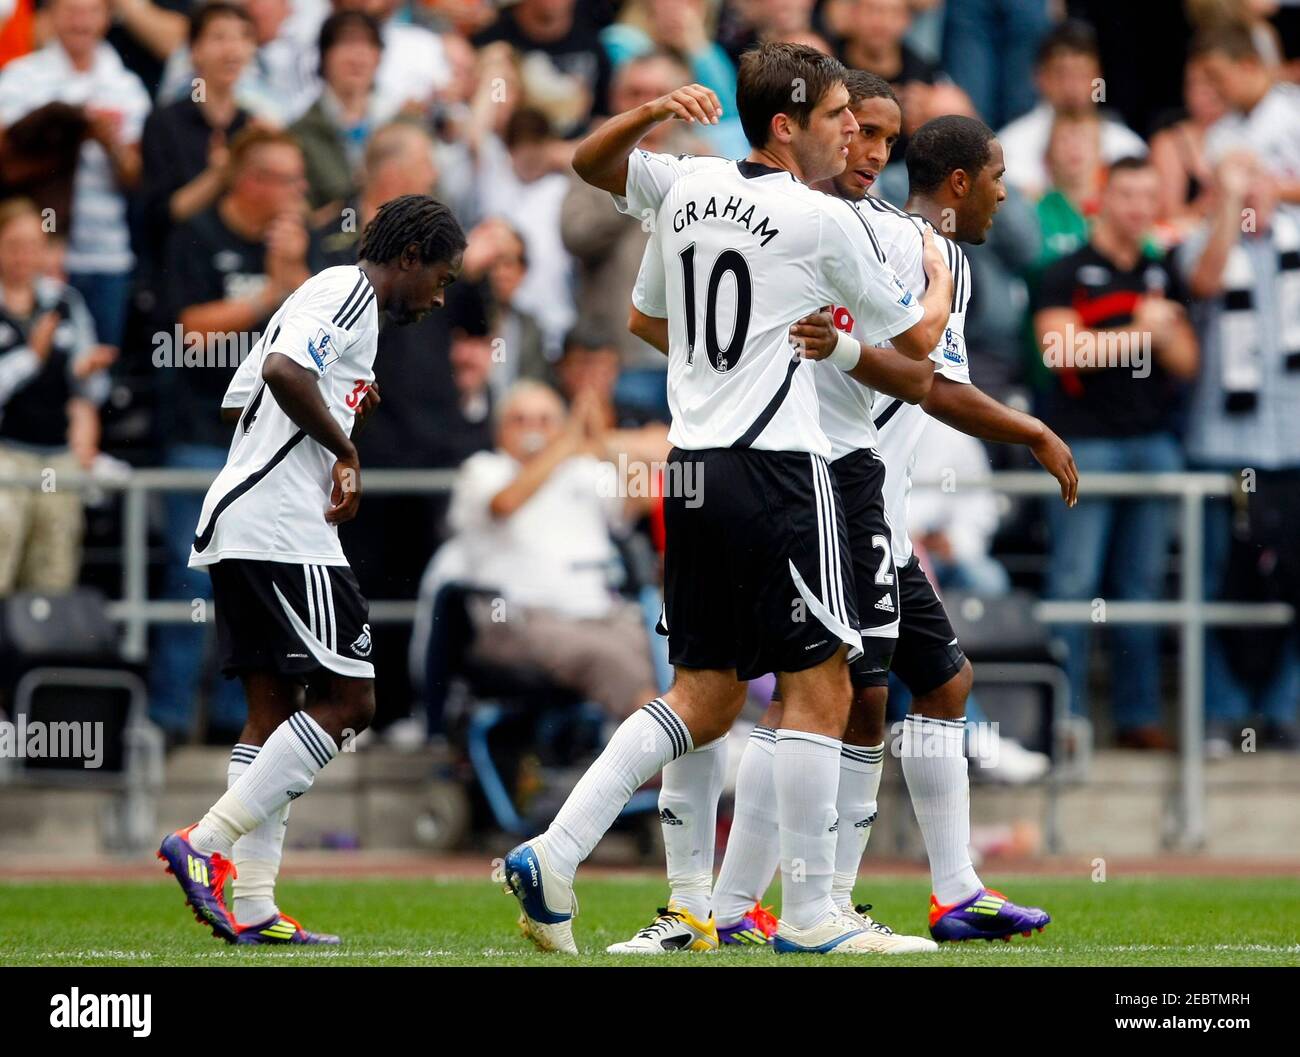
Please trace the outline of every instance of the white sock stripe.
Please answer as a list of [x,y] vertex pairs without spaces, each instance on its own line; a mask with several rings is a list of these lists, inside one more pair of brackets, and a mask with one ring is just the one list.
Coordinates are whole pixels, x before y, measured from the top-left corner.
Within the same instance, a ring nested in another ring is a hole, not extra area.
[[313,728],[304,713],[300,711],[292,714],[289,719],[292,728],[320,767],[324,767],[332,757],[323,744],[319,735]]
[[910,721],[924,725],[931,724],[938,726],[951,728],[964,729],[966,725],[966,721],[965,717],[953,720],[914,714],[908,714],[905,718],[905,722]]
[[689,742],[683,724],[661,699],[656,699],[643,706],[650,716],[655,719],[668,736],[673,746],[674,760],[689,751]]
[[337,653],[337,627],[332,590],[332,580],[328,568],[321,567],[320,572],[324,587],[325,603],[327,610],[329,633],[329,647],[331,651]]

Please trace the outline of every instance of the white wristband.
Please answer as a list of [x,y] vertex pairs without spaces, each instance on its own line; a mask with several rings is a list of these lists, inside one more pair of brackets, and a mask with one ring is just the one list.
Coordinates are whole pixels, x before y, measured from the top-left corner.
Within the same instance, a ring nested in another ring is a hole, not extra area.
[[858,365],[861,353],[860,344],[851,334],[839,330],[835,348],[828,358],[828,362],[841,371],[850,371]]

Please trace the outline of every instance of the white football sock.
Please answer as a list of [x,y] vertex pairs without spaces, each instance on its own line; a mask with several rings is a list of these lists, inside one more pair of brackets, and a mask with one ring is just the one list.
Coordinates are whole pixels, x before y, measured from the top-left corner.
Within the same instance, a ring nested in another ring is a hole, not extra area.
[[737,925],[762,896],[770,885],[780,861],[780,844],[774,779],[775,729],[756,725],[749,737],[737,773],[733,821],[714,893],[714,910],[718,927]]
[[[280,866],[290,806],[287,802],[282,809],[235,842],[232,857],[237,871],[233,882],[233,910],[237,923],[242,925],[259,924],[278,914],[274,896],[274,888]],[[258,754],[260,747],[241,743],[233,748],[228,768],[228,789],[246,771]]]
[[707,920],[711,912],[711,898],[716,840],[717,810],[725,776],[726,762],[726,736],[675,759],[663,768],[662,785],[658,803],[665,847],[671,903],[680,906],[701,920]]
[[639,787],[671,761],[695,748],[687,727],[662,699],[656,699],[635,712],[619,726],[602,752],[574,788],[546,832],[534,842],[543,845],[550,867],[566,881],[571,884],[579,864],[588,856]]
[[904,723],[901,763],[916,818],[924,839],[932,875],[932,890],[941,905],[951,905],[973,896],[982,886],[970,857],[970,819],[968,766],[965,754],[965,719],[949,720],[909,714]]
[[189,839],[198,850],[206,854],[217,853],[231,859],[234,842],[251,831],[310,788],[316,775],[338,752],[335,742],[305,711],[298,711],[273,731],[253,762],[192,830]]
[[834,870],[836,839],[836,795],[839,779],[840,740],[806,731],[778,729],[774,763],[774,776],[780,832],[780,857],[782,881],[781,920],[798,930],[811,928],[837,912],[830,896]]
[[836,847],[834,880],[832,888],[832,899],[839,908],[852,907],[852,894],[877,811],[877,795],[883,771],[884,743],[866,747],[844,744],[841,750],[839,784],[836,803],[839,822]]

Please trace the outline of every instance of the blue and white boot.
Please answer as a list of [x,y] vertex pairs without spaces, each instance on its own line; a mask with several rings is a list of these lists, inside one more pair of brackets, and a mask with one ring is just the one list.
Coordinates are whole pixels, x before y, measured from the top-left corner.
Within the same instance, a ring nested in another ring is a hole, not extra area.
[[514,848],[504,859],[499,878],[520,903],[521,911],[518,924],[522,933],[543,951],[579,954],[572,932],[572,921],[578,911],[576,898],[569,883],[564,882],[548,864],[544,849],[539,843],[525,843]]

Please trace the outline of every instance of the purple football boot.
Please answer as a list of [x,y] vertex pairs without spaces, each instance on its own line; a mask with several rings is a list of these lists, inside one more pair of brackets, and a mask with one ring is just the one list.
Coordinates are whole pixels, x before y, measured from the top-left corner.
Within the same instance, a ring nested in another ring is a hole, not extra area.
[[236,943],[242,945],[271,945],[294,944],[321,945],[339,945],[341,941],[336,935],[314,933],[305,930],[296,920],[279,911],[276,915],[259,924],[236,926]]
[[156,856],[167,864],[167,871],[176,878],[198,922],[211,928],[214,936],[231,943],[236,941],[236,924],[224,902],[224,885],[235,873],[234,864],[219,853],[205,854],[197,850],[189,841],[193,825],[166,836]]
[[732,945],[765,946],[770,944],[777,928],[777,920],[770,910],[756,903],[739,922],[730,926],[717,928],[719,945]]
[[1051,920],[1050,915],[1038,908],[1023,907],[1012,903],[1001,893],[989,888],[983,888],[968,900],[948,906],[941,906],[932,893],[929,917],[931,937],[938,942],[983,939],[987,940],[1002,939],[1009,942],[1012,935],[1019,933],[1028,938],[1035,930],[1040,932]]

